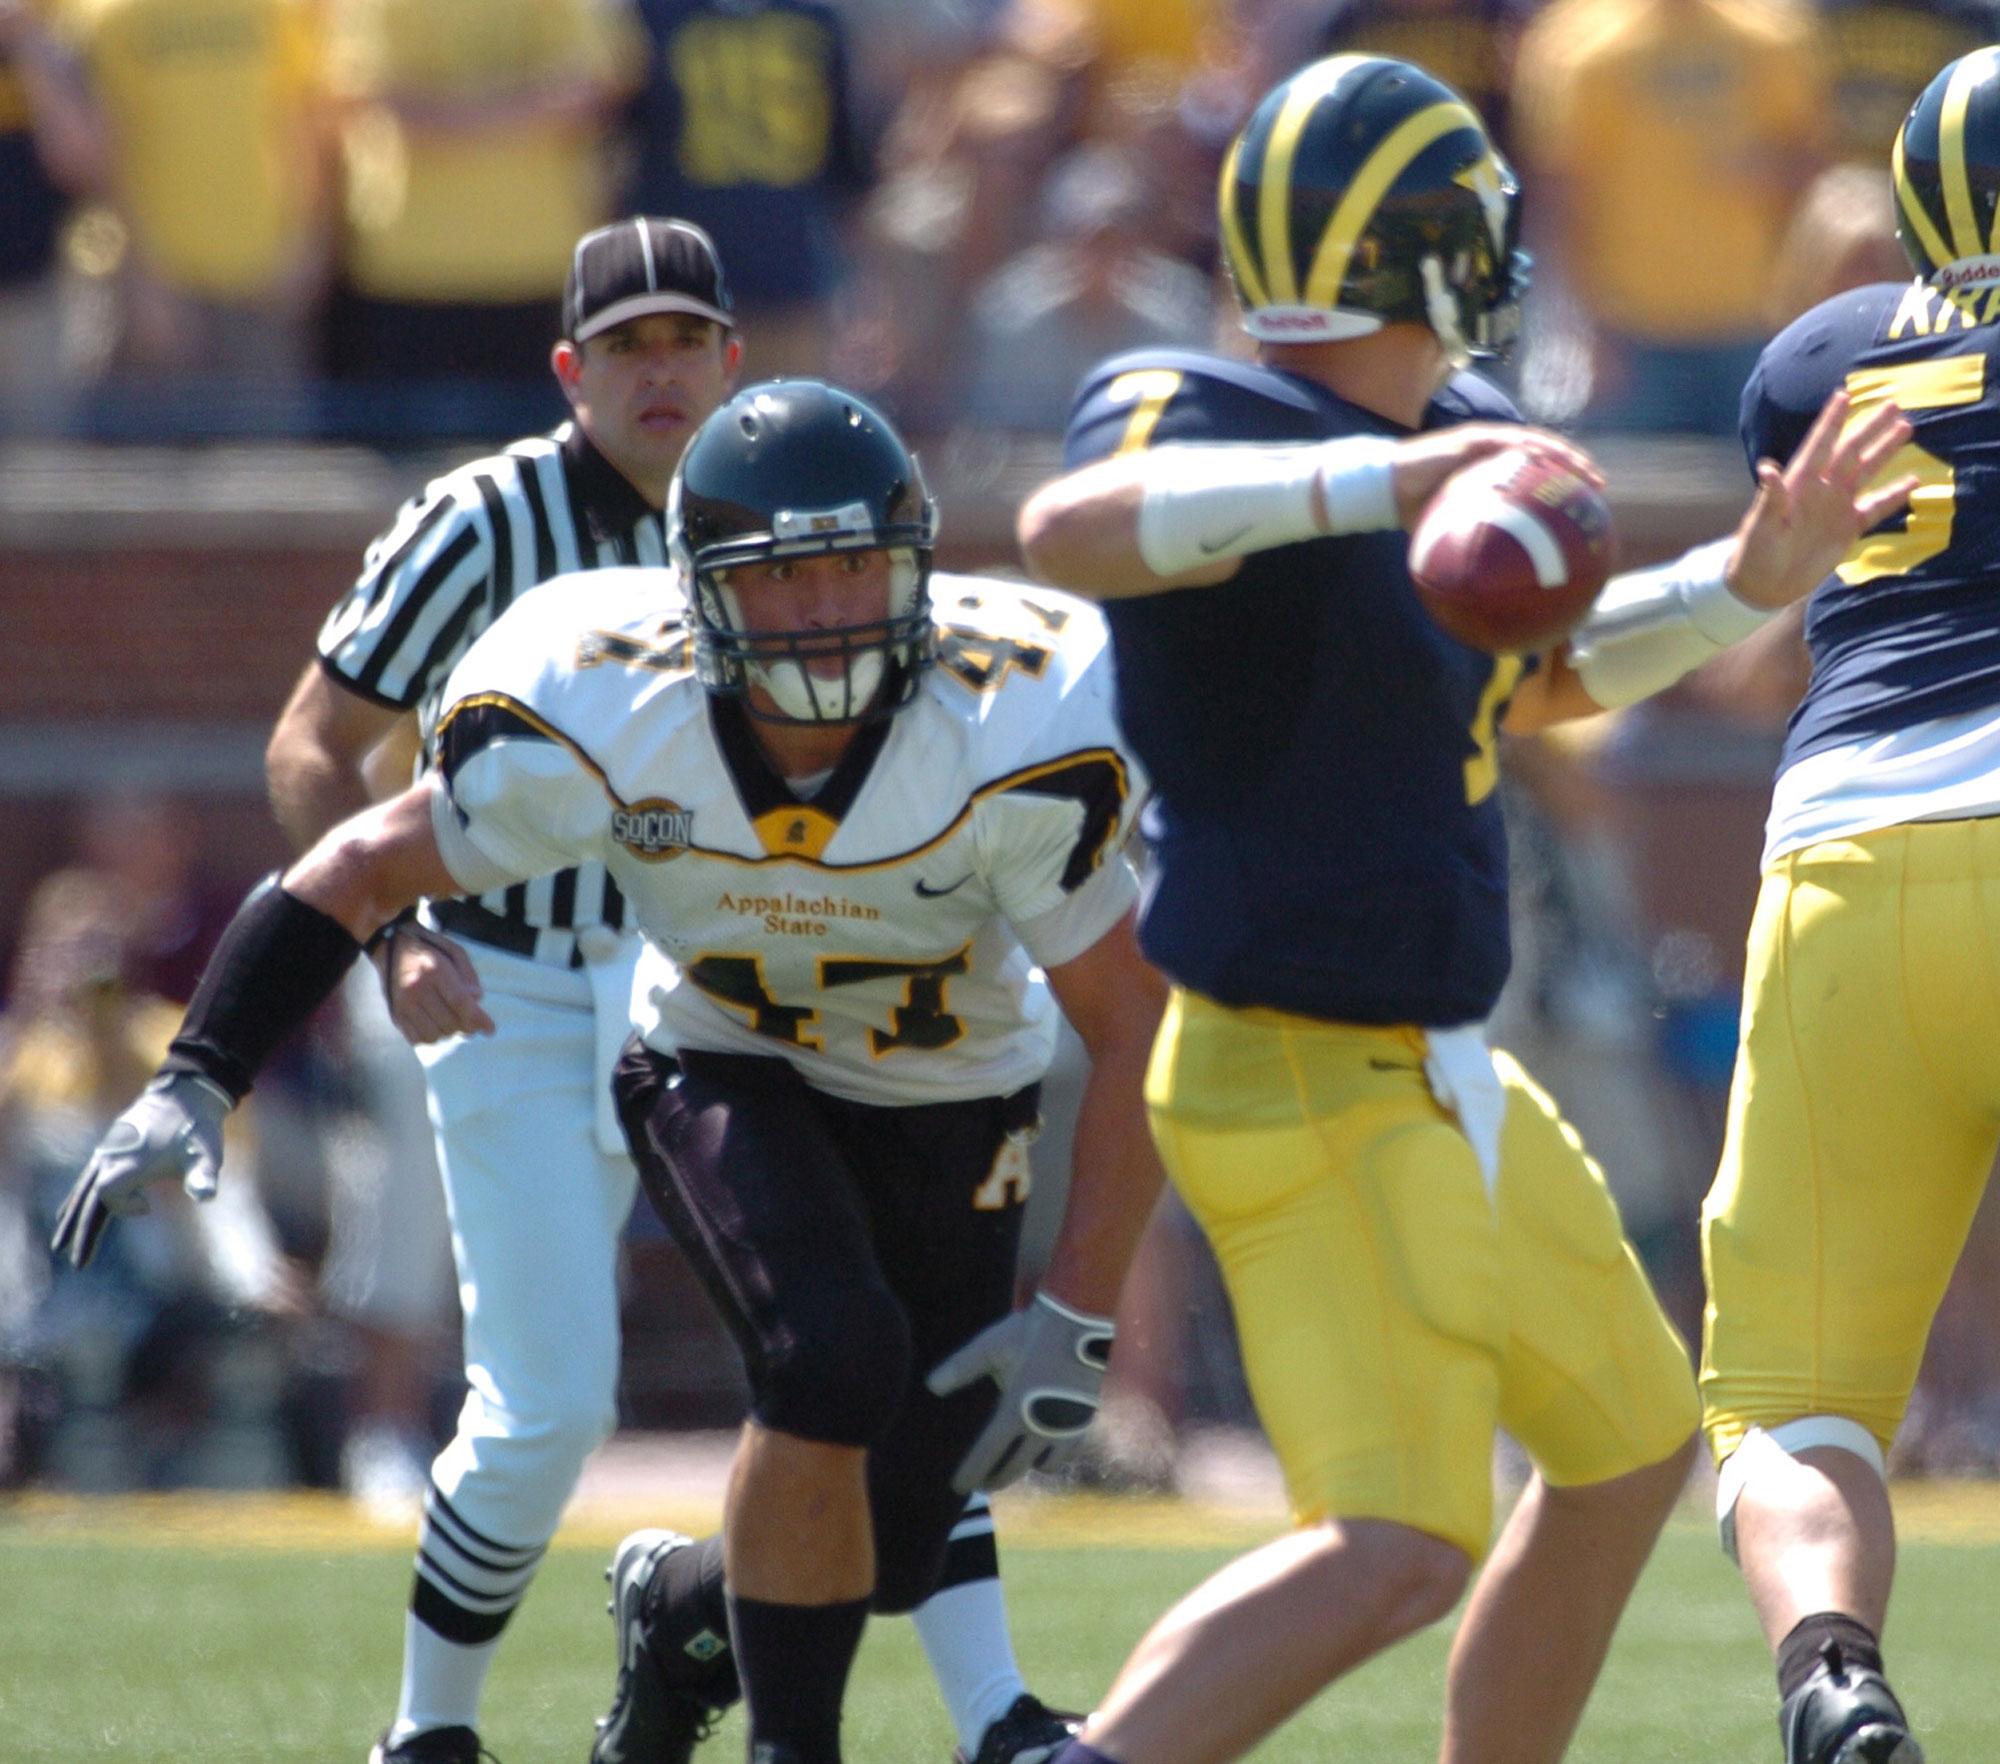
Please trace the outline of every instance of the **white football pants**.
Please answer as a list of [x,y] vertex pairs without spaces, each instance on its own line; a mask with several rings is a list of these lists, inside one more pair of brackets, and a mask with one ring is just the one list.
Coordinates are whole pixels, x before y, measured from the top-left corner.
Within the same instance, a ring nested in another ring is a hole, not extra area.
[[462,1037],[421,1049],[448,1207],[464,1322],[464,1362],[470,1389],[454,1437],[433,1465],[433,1482],[459,1516],[485,1537],[520,1550],[543,1544],[553,1534],[587,1455],[614,1427],[619,1345],[617,1249],[636,1191],[636,1170],[617,1142],[608,1099],[609,1057],[629,1033],[632,973],[641,940],[630,934],[615,940],[617,953],[582,970],[559,968],[467,941],[497,1033],[489,1037]]

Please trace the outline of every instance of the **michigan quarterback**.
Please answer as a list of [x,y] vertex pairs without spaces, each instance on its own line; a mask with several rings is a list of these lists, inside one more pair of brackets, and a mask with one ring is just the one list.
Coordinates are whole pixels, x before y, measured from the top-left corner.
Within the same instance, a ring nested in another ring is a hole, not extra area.
[[[1096,1410],[1118,1284],[1161,1180],[1142,1114],[1141,1077],[1165,993],[1133,940],[1135,880],[1121,848],[1142,784],[1115,731],[1103,619],[1084,603],[930,572],[934,514],[912,455],[872,406],[820,382],[750,387],[722,405],[689,442],[669,495],[668,538],[681,572],[605,569],[521,600],[468,651],[443,695],[432,775],[401,796],[342,824],[238,911],[155,1084],[109,1132],[58,1221],[57,1247],[82,1262],[107,1223],[159,1175],[213,1188],[218,1127],[272,1045],[341,977],[371,933],[417,897],[486,892],[593,858],[608,866],[651,946],[650,998],[612,1087],[641,1178],[737,1338],[753,1395],[719,1542],[643,1533],[619,1559],[623,1672],[607,1731],[621,1759],[686,1757],[689,1699],[711,1709],[734,1691],[701,1670],[732,1650],[756,1755],[772,1764],[834,1764],[845,1680],[869,1610],[911,1610],[931,1593],[973,1484],[997,1486],[1074,1448]],[[1092,1056],[1067,1207],[1043,1287],[1026,1310],[1012,1310],[1030,1138],[1059,1003]],[[1024,1696],[989,1755],[1043,1757],[1068,1731]],[[682,1646],[638,1650],[637,1626],[663,1600]]]
[[1702,1213],[1709,1292],[1702,1373],[1706,1431],[1720,1466],[1719,1515],[1776,1661],[1788,1764],[1918,1764],[1922,1754],[1883,1675],[1880,1641],[1896,1557],[1883,1457],[1904,1415],[1931,1325],[2000,1150],[2000,956],[1991,933],[2000,904],[2000,522],[2000,49],[1985,48],[1951,63],[1925,87],[1891,152],[1900,236],[1918,279],[1840,293],[1804,315],[1768,345],[1743,394],[1743,437],[1753,459],[1792,451],[1822,399],[1843,388],[1858,412],[1894,399],[1915,428],[1898,466],[1918,477],[1907,520],[1858,544],[1807,603],[1810,682],[1787,735],[1767,826],[1761,889],[1749,939],[1742,1032],[1721,1166]]
[[[1036,573],[1107,602],[1123,726],[1157,791],[1148,823],[1157,869],[1141,941],[1175,984],[1146,1082],[1151,1122],[1170,1174],[1214,1245],[1229,1285],[1257,1407],[1284,1468],[1298,1529],[1223,1571],[1155,1625],[1060,1764],[1200,1764],[1238,1756],[1339,1674],[1450,1609],[1485,1556],[1450,1663],[1443,1755],[1452,1764],[1536,1764],[1564,1752],[1636,1575],[1686,1475],[1698,1411],[1689,1363],[1630,1250],[1600,1174],[1551,1102],[1482,1032],[1510,959],[1496,734],[1643,697],[1798,595],[1907,489],[1859,490],[1908,430],[1887,407],[1837,441],[1845,410],[1835,399],[1786,474],[1769,467],[1737,532],[1662,569],[1620,576],[1565,652],[1538,660],[1467,649],[1431,622],[1414,596],[1400,530],[1451,468],[1500,444],[1568,451],[1516,423],[1508,401],[1463,366],[1506,345],[1520,288],[1514,179],[1471,109],[1407,62],[1350,55],[1312,64],[1268,94],[1232,145],[1221,176],[1220,224],[1256,363],[1179,352],[1115,358],[1084,383],[1068,437],[1068,471],[1023,508],[1021,540]],[[1522,1442],[1537,1472],[1488,1556],[1494,1427]]]

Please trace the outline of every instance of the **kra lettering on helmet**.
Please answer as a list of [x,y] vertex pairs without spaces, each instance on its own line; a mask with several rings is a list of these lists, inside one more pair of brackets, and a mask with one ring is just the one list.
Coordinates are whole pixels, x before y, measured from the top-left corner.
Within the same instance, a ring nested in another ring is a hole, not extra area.
[[[696,675],[711,694],[739,699],[753,715],[784,722],[848,723],[889,715],[912,698],[936,648],[928,591],[937,520],[918,462],[882,413],[853,393],[817,380],[787,380],[746,387],[711,415],[690,442],[668,493],[668,546],[691,595]],[[855,628],[776,631],[750,630],[728,576],[732,568],[859,550],[883,550],[890,561],[886,617]]]
[[1268,93],[1230,147],[1221,173],[1218,207],[1226,258],[1250,336],[1269,342],[1344,341],[1404,320],[1429,326],[1455,365],[1502,354],[1514,338],[1529,263],[1516,246],[1519,226],[1518,185],[1474,110],[1448,87],[1411,63],[1380,56],[1342,55],[1311,63]]
[[1915,101],[1898,132],[1891,156],[1899,241],[1918,274],[1946,292],[2000,283],[2000,46],[1989,46],[1960,57],[1936,74]]
[[692,812],[667,799],[649,799],[613,810],[612,835],[621,845],[645,862],[664,862],[681,855],[692,843]]

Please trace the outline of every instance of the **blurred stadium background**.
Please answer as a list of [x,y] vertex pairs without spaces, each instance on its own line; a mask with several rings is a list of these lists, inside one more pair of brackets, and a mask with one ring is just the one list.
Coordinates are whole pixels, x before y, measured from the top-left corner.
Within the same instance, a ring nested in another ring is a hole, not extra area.
[[[59,1497],[180,1488],[339,1490],[392,1517],[457,1401],[448,1270],[416,1267],[385,1305],[354,1272],[384,1187],[433,1181],[405,1066],[331,1011],[257,1095],[255,1152],[225,1187],[237,1200],[192,1221],[172,1206],[119,1267],[91,1283],[57,1277],[41,1247],[53,1209],[159,1002],[183,1000],[220,921],[248,882],[284,856],[263,797],[262,743],[326,611],[397,504],[434,472],[562,414],[546,359],[569,241],[600,219],[637,209],[700,219],[717,237],[739,303],[751,376],[811,370],[883,400],[918,441],[944,512],[943,560],[953,568],[1013,568],[1012,518],[1021,496],[1051,469],[1076,374],[1098,356],[1154,342],[1237,347],[1216,269],[1211,197],[1223,147],[1262,89],[1316,53],[1360,48],[1409,55],[1464,89],[1493,120],[1528,189],[1529,242],[1539,259],[1526,341],[1502,376],[1531,415],[1575,427],[1605,462],[1627,562],[1649,562],[1726,527],[1748,488],[1735,440],[1735,388],[1755,347],[1791,315],[1839,286],[1898,273],[1883,173],[1906,101],[1942,61],[2000,33],[1991,0],[0,0],[0,1564],[12,1613],[79,1569],[105,1593],[84,1520]],[[1723,660],[1658,703],[1510,753],[1519,971],[1496,1030],[1558,1094],[1605,1166],[1676,1321],[1699,1326],[1695,1209],[1711,1174],[1734,1043],[1740,954],[1782,722],[1803,676],[1794,632]],[[1106,1488],[1215,1497],[1211,1467],[1247,1465],[1262,1501],[1227,1313],[1196,1233],[1168,1202],[1142,1254],[1124,1312],[1115,1394],[1087,1479]],[[729,1426],[740,1390],[726,1344],[657,1228],[634,1222],[622,1404],[630,1434],[598,1489],[616,1506],[664,1462],[644,1437]],[[1897,1467],[1906,1476],[1990,1477],[2000,1454],[2000,1226],[1979,1225],[1938,1327]],[[1075,1071],[1051,1080],[1051,1124],[1037,1148],[1042,1216],[1057,1194]],[[1676,1591],[1709,1602],[1748,1659],[1748,1615],[1674,1543]],[[0,1682],[0,1732],[51,1734],[58,1716]],[[78,1068],[52,1020],[128,1053]],[[553,1637],[574,1601],[533,1600],[524,1627]],[[1101,1595],[1137,1621],[1163,1599],[1136,1585]],[[381,1579],[369,1647],[388,1647],[395,1595]],[[1016,1585],[1033,1655],[1038,1575]],[[380,1337],[403,1344],[383,1390]]]

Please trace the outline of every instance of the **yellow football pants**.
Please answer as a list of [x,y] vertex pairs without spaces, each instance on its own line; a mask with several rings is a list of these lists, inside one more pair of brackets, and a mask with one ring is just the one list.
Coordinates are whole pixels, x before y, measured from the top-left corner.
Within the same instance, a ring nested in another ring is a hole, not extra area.
[[1423,1032],[1329,1024],[1266,1010],[1234,1010],[1176,988],[1154,1051],[1146,1088],[1153,1129],[1170,1176],[1214,1246],[1231,1296],[1253,1397],[1282,1464],[1296,1520],[1370,1517],[1402,1522],[1483,1556],[1491,1529],[1491,1447],[1496,1423],[1511,1431],[1553,1484],[1599,1482],[1663,1460],[1694,1432],[1698,1412],[1689,1361],[1632,1254],[1601,1176],[1551,1102],[1504,1053],[1494,1056],[1507,1096],[1496,1191],[1490,1197],[1473,1149],[1425,1082]]
[[1764,878],[1750,934],[1744,1018],[1721,1166],[1702,1213],[1708,1291],[1702,1376],[1705,1427],[1718,1460],[1736,1448],[1748,1428],[1816,1414],[1850,1417],[1888,1446],[1907,1405],[1932,1321],[1976,1211],[2000,1138],[2000,818],[1906,825],[1811,847],[1780,860]]

